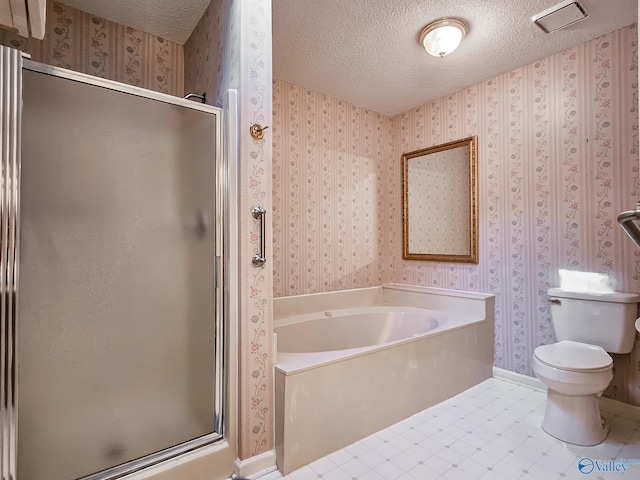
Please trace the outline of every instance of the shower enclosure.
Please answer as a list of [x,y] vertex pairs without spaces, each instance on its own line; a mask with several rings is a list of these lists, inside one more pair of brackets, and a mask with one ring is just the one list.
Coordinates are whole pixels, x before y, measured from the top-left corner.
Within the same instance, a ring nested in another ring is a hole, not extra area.
[[224,178],[221,157],[221,111],[216,108],[21,59],[20,52],[1,47],[2,113],[1,272],[1,360],[2,480],[33,480],[112,479],[213,442],[223,438],[224,358],[223,220]]

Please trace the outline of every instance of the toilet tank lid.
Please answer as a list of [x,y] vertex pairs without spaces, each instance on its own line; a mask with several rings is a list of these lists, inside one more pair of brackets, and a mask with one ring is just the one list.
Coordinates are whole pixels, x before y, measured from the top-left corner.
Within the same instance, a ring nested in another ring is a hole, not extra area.
[[567,298],[585,300],[620,303],[636,303],[640,302],[640,295],[631,293],[613,292],[607,293],[577,292],[561,289],[563,288],[550,288],[548,291],[548,296],[553,297]]

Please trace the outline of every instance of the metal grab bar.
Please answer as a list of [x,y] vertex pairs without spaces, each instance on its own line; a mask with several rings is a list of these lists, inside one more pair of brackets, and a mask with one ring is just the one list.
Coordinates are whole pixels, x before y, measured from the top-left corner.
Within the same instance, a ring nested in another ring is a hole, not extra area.
[[632,239],[638,248],[640,248],[640,229],[635,222],[636,220],[640,220],[640,202],[637,202],[635,210],[627,211],[623,212],[618,215],[617,220],[620,225],[628,236]]
[[261,205],[255,205],[251,208],[251,212],[254,219],[260,220],[260,253],[253,254],[252,262],[253,266],[257,267],[261,267],[265,264],[266,260],[266,250],[265,227],[265,219],[266,211]]

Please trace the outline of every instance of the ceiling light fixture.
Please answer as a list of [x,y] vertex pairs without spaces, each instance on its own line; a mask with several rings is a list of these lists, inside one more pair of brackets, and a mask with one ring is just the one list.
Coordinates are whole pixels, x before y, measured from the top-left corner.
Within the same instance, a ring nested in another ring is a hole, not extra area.
[[459,45],[466,32],[466,25],[460,20],[452,18],[443,18],[428,24],[422,31],[420,35],[420,42],[430,55],[442,58],[455,50]]

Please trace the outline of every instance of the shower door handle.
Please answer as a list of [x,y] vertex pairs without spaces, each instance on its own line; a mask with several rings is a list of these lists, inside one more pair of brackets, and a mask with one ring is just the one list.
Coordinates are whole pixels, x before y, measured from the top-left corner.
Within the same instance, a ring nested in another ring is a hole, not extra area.
[[251,209],[252,217],[260,221],[260,252],[253,255],[252,262],[253,266],[257,267],[261,267],[265,264],[266,260],[266,250],[265,227],[265,220],[266,210],[262,206],[258,205],[254,205]]

